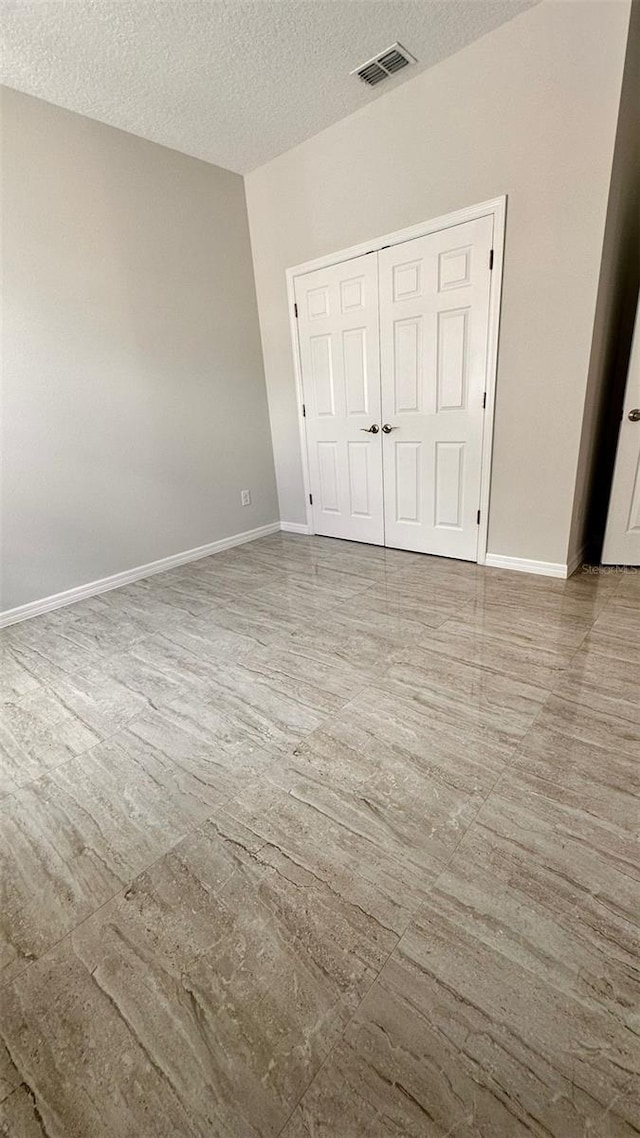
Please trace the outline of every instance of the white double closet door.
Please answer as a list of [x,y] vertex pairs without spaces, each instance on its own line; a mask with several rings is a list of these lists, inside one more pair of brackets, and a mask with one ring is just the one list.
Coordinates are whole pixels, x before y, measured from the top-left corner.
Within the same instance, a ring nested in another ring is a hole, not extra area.
[[489,317],[492,217],[484,217],[297,277],[295,287],[307,447],[314,529],[318,534],[476,561],[477,555]]

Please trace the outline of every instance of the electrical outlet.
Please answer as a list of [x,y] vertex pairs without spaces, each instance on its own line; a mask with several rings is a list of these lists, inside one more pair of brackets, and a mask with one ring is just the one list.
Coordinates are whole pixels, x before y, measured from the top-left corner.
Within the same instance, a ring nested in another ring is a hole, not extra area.
[[242,507],[251,505],[251,492],[248,490],[241,490],[241,503]]

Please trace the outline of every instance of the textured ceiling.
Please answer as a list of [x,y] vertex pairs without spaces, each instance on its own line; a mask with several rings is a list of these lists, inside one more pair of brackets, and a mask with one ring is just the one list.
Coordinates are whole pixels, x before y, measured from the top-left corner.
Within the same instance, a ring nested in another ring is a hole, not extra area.
[[[363,106],[531,6],[535,0],[132,0],[2,0],[0,11],[4,40],[0,78],[4,84],[154,141],[239,172],[247,172]],[[420,62],[371,90],[348,73],[398,39]]]

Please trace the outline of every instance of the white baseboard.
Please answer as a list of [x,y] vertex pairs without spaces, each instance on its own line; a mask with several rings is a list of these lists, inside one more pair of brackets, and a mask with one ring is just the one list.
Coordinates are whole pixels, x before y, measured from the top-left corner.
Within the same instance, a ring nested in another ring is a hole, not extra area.
[[[268,524],[192,549],[104,578],[10,609],[0,613],[0,629],[7,626],[159,573],[280,531],[297,534],[309,534],[311,528],[306,524],[281,521]],[[561,578],[568,578],[583,561],[584,550],[580,549],[567,564],[537,561],[487,553],[485,561],[486,566]]]
[[104,578],[5,611],[0,613],[0,628],[116,588],[222,551],[280,531],[281,526],[278,521],[247,531],[189,550]]
[[486,566],[565,579],[570,575],[567,564],[538,561],[487,553],[485,561]]
[[281,521],[280,525],[280,529],[282,532],[308,535],[310,532],[310,527],[306,524]]

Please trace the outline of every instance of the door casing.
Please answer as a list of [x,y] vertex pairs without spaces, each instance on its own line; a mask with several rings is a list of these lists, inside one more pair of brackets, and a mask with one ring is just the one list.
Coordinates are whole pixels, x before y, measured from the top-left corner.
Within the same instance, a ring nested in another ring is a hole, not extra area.
[[640,301],[636,316],[623,405],[609,506],[601,560],[604,565],[619,565],[634,567],[640,563],[640,529],[638,525],[638,510],[640,490],[640,423],[629,418],[640,405]]
[[507,201],[507,194],[499,197],[443,215],[416,225],[375,238],[358,245],[286,269],[287,294],[296,386],[297,412],[302,460],[306,515],[306,532],[313,534],[314,530],[310,496],[311,491],[305,419],[303,412],[304,399],[300,350],[297,319],[295,311],[295,281],[296,277],[370,253],[391,245],[396,245],[489,215],[493,220],[493,266],[490,289],[486,384],[486,410],[484,418],[482,445],[482,463],[477,563],[486,563],[489,520],[496,381],[498,360],[499,332]]

